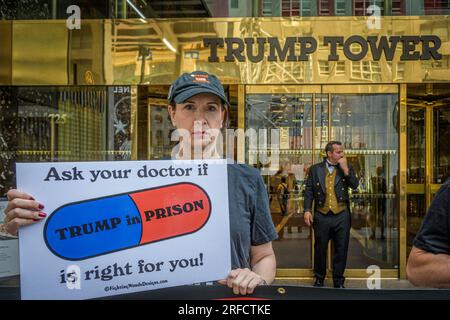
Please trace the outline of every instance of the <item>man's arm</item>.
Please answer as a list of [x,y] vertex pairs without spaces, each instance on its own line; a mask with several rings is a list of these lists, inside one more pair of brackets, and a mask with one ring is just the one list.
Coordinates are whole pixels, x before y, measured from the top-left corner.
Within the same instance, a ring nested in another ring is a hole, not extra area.
[[406,272],[409,281],[416,286],[443,288],[450,288],[450,255],[444,254],[434,254],[415,247],[413,247],[408,259]]
[[352,166],[349,163],[348,168],[348,174],[346,175],[345,176],[348,186],[353,189],[357,189],[359,185],[359,179],[357,178],[356,177]]
[[428,210],[421,227],[414,240],[413,247],[408,260],[407,269],[407,274],[410,281],[415,285],[442,288],[450,288],[450,231],[449,227],[450,211],[450,179],[438,190]]
[[344,175],[348,185],[350,188],[355,189],[359,186],[359,181],[356,177],[353,170],[352,166],[348,163],[346,158],[344,157],[338,160],[338,164]]

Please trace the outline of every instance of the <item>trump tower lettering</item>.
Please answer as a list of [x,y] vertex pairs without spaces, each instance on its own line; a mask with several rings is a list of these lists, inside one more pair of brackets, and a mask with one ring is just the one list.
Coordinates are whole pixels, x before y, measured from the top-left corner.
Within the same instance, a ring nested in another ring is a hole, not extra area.
[[43,211],[49,215],[44,221],[19,229],[20,253],[21,289],[22,299],[85,299],[223,279],[231,269],[228,201],[227,170],[226,161],[131,161],[109,162],[45,163],[17,163],[17,184],[19,189],[33,195],[37,200],[46,205]]

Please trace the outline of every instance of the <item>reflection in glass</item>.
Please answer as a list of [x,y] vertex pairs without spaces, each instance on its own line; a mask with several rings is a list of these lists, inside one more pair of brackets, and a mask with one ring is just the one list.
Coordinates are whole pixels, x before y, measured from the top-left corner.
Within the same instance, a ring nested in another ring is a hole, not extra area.
[[78,161],[127,160],[131,159],[131,94],[129,86],[106,87],[102,86],[88,87],[0,87],[0,109],[2,115],[0,133],[3,143],[0,155],[3,175],[0,176],[0,190],[3,195],[9,187],[14,187],[12,171],[14,161],[31,162],[58,161]]
[[131,94],[129,86],[117,87],[19,87],[18,92],[18,161],[70,161],[93,160],[126,160],[131,158]]
[[[312,157],[312,94],[301,94],[288,93],[284,94],[252,94],[246,96],[246,129],[255,129],[259,137],[257,146],[247,145],[247,162],[256,158],[257,167],[262,169],[263,177],[268,189],[272,218],[279,231],[279,239],[273,243],[274,249],[278,258],[277,264],[278,268],[311,268],[311,236],[310,229],[305,224],[303,218],[303,193],[305,182],[305,170],[311,165]],[[289,193],[289,198],[287,204],[287,213],[283,216],[282,207],[282,182],[285,178]],[[267,157],[272,143],[280,148],[275,152],[279,157],[279,164],[267,163]],[[279,141],[271,141],[271,129],[279,129]]]
[[313,163],[317,163],[322,161],[325,154],[324,149],[329,140],[328,141],[329,119],[328,105],[329,103],[328,94],[315,94],[315,125],[314,146],[315,150],[313,159],[314,159]]
[[[176,142],[171,142],[171,134],[174,128],[169,118],[167,107],[167,94],[169,90],[169,85],[153,85],[146,88],[147,105],[143,106],[139,105],[139,108],[143,107],[147,107],[148,111],[140,116],[137,123],[142,126],[141,136],[147,134],[149,142],[148,159],[155,160],[170,157],[172,148]],[[145,140],[142,138],[137,141],[141,140]]]
[[407,125],[408,129],[407,134],[407,149],[408,147],[407,156],[407,182],[413,184],[425,183],[425,109],[419,108],[414,109],[409,109],[407,113]]
[[440,184],[444,183],[449,176],[450,178],[450,145],[448,141],[448,137],[450,137],[450,110],[449,106],[444,108],[436,108],[434,111],[434,134],[433,136],[434,140],[433,144],[434,148],[434,166],[433,168],[434,172],[433,183]]
[[151,139],[150,148],[150,159],[161,159],[165,157],[170,156],[171,152],[173,146],[172,146],[170,138],[173,127],[167,119],[168,116],[166,104],[162,105],[156,104],[154,102],[149,105],[150,119],[150,127],[151,129],[149,134]]
[[360,181],[360,186],[352,195],[352,225],[347,268],[367,268],[370,264],[375,264],[383,268],[398,268],[398,219],[396,185],[398,166],[397,104],[398,94],[366,94],[362,95],[348,94],[332,94],[331,124],[332,140],[342,141],[347,159],[352,165]]

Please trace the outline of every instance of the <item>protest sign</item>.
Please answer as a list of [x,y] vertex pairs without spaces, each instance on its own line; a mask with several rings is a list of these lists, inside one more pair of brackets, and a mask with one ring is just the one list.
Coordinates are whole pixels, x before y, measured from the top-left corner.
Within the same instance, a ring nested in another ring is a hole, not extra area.
[[222,279],[226,277],[231,268],[230,252],[227,173],[226,161],[129,161],[61,163],[17,163],[17,188],[23,190],[45,205],[43,212],[47,213],[47,218],[30,226],[21,228],[19,233],[20,247],[21,291],[23,299],[80,299],[107,296]]

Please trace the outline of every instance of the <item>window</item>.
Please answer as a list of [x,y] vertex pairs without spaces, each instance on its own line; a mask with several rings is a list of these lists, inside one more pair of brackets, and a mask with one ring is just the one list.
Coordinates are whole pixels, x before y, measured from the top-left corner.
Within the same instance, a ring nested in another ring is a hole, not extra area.
[[262,16],[266,17],[270,17],[273,16],[272,4],[272,0],[263,0],[262,7]]
[[345,75],[345,61],[336,61],[335,70],[335,75]]
[[300,12],[301,16],[312,16],[312,1],[314,0],[300,0]]
[[354,79],[372,81],[376,82],[381,81],[381,67],[379,61],[352,61],[351,63],[352,65],[351,78]]
[[398,62],[394,64],[392,61],[388,61],[387,64],[388,64],[388,68],[392,74],[394,81],[398,81],[404,79],[405,67],[405,63],[403,62]]
[[450,11],[450,0],[424,0],[424,4],[425,14],[428,15],[437,15],[448,14]]
[[356,16],[364,16],[368,15],[367,10],[368,6],[374,5],[378,6],[381,10],[380,15],[384,15],[384,0],[354,0],[353,3],[353,15]]
[[300,0],[282,0],[282,16],[299,16],[300,14]]
[[392,4],[391,13],[392,16],[397,15],[405,15],[405,1],[403,0],[392,0]]
[[237,0],[231,0],[230,3],[230,7],[233,9],[238,9],[239,7],[239,1]]
[[322,76],[326,75],[330,75],[330,71],[329,62],[324,60],[320,60],[319,63],[319,74]]
[[346,11],[345,0],[335,0],[335,15],[338,16],[344,16],[346,15]]
[[334,0],[318,0],[318,15],[321,16],[330,16],[334,15],[334,11],[333,4]]

